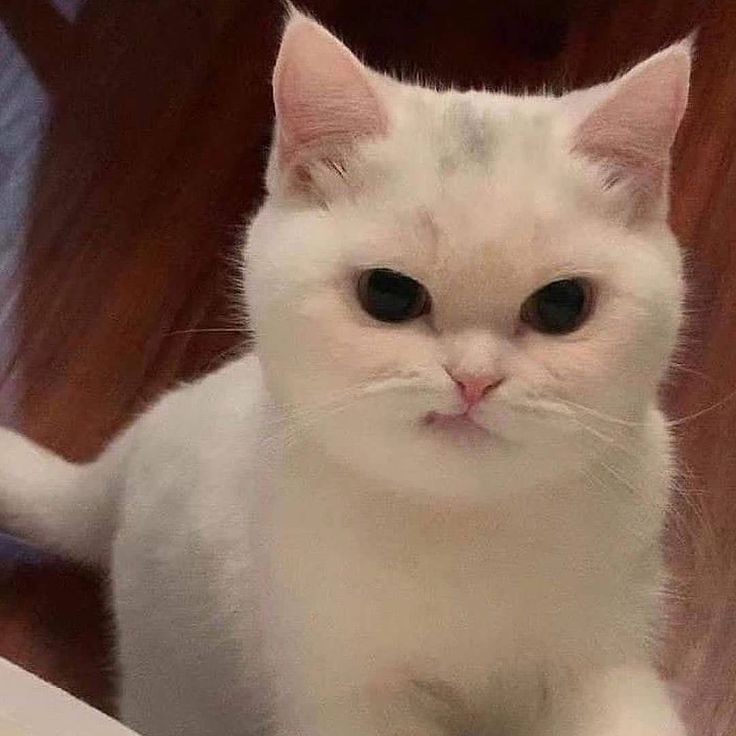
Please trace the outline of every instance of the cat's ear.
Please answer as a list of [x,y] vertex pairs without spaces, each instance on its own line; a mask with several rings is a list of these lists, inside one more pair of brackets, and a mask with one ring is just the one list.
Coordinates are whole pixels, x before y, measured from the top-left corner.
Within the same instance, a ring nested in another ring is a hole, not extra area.
[[573,134],[573,150],[600,165],[604,173],[606,186],[622,185],[632,198],[636,213],[648,212],[664,201],[669,176],[671,148],[687,105],[693,42],[686,40],[671,46],[649,58],[615,81],[589,90],[587,104],[585,94],[570,96],[580,120]]
[[375,88],[370,72],[348,48],[318,23],[295,10],[291,10],[284,32],[273,76],[273,93],[276,117],[276,124],[269,178],[269,185],[297,187],[308,187],[308,167],[346,151],[360,139],[379,137],[387,132],[387,117],[385,108]]

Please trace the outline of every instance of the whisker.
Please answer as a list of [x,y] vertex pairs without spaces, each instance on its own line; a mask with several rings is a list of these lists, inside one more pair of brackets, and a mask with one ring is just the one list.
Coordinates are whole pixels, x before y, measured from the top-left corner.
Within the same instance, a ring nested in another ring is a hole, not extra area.
[[291,446],[306,431],[316,426],[322,421],[348,408],[362,398],[367,398],[380,392],[406,391],[411,390],[432,393],[432,389],[421,384],[413,377],[395,376],[378,381],[372,380],[332,393],[321,402],[305,405],[294,402],[278,402],[279,415],[271,418],[269,422],[270,433],[261,436],[261,441],[265,443],[274,439],[280,433],[285,446]]
[[[721,399],[705,407],[690,414],[674,418],[666,421],[667,425],[671,427],[676,427],[699,418],[723,407],[736,399],[736,388]],[[612,416],[589,407],[560,397],[554,397],[561,403],[584,412],[601,420],[614,424],[629,427],[640,427],[647,425],[643,422],[639,422],[628,420],[618,417]]]
[[695,376],[712,385],[716,383],[714,379],[703,372],[675,362],[671,362],[668,369]]
[[252,332],[247,328],[194,328],[190,329],[177,330],[165,333],[166,337],[184,334],[207,333],[234,333],[249,334]]
[[283,404],[279,406],[280,412],[278,416],[270,418],[269,425],[270,433],[260,437],[261,442],[266,443],[274,439],[280,434],[285,446],[291,446],[305,430],[317,425],[319,421],[347,408],[356,397],[355,389],[347,389],[333,393],[322,402],[309,405]]
[[573,415],[572,418],[586,431],[596,438],[606,443],[614,449],[622,452],[634,459],[638,458],[638,455],[634,449],[627,446],[613,437],[584,423],[577,417]]
[[627,427],[638,427],[645,426],[644,422],[633,421],[610,415],[582,404],[565,399],[561,397],[555,396],[556,400],[570,407],[584,412],[603,421]]
[[599,461],[599,466],[608,472],[623,485],[634,495],[640,495],[641,489],[637,488],[618,471],[612,466],[602,461]]
[[706,407],[688,415],[670,420],[668,423],[669,426],[678,426],[694,420],[719,409],[731,402],[736,398],[736,388],[724,397],[718,401]]

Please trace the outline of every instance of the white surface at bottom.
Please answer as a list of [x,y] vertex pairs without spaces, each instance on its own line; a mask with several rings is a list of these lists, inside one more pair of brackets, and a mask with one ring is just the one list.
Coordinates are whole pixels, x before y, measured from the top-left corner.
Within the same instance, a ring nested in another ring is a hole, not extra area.
[[6,660],[0,658],[0,736],[137,736],[133,732],[107,716],[83,703],[67,693],[47,683]]

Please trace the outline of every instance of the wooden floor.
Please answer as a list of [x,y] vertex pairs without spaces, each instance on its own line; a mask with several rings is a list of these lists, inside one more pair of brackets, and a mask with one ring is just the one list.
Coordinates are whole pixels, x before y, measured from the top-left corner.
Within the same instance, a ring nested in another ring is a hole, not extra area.
[[[209,370],[243,343],[239,333],[210,331],[234,324],[229,263],[243,219],[258,201],[271,118],[269,76],[280,24],[281,4],[272,0],[0,0],[0,418],[70,458],[89,458],[144,404],[174,382]],[[736,386],[736,8],[735,0],[455,0],[396,0],[370,4],[347,0],[316,0],[301,3],[338,31],[375,66],[446,82],[516,89],[592,83],[699,27],[692,105],[676,148],[673,223],[690,253],[692,277],[691,322],[667,395],[674,417],[689,417],[678,425],[684,457],[683,488],[672,517],[667,546],[676,575],[663,668],[675,685],[694,735],[736,735],[736,401],[724,400]],[[0,652],[104,708],[111,708],[111,625],[95,573],[77,571],[4,541],[0,546]]]

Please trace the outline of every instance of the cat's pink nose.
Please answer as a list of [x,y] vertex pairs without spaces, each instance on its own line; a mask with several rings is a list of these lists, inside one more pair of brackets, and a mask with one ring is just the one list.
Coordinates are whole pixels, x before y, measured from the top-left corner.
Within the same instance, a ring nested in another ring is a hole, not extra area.
[[497,387],[503,382],[503,378],[487,374],[474,374],[454,373],[449,370],[446,370],[457,386],[468,408],[475,406],[491,391]]

